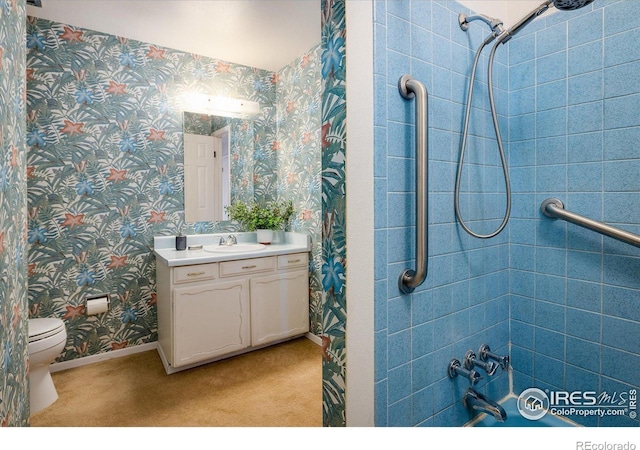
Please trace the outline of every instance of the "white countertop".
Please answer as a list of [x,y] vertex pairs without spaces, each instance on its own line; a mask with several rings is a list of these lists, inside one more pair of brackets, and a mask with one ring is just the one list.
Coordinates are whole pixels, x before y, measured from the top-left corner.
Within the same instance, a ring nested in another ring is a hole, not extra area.
[[[284,235],[284,242],[275,242],[260,250],[235,253],[224,252],[226,253],[209,252],[202,249],[196,250],[188,250],[179,251],[175,250],[175,236],[154,236],[154,252],[157,258],[168,266],[179,266],[245,259],[296,253],[311,251],[310,239],[309,235],[301,233],[287,232]],[[238,233],[223,233],[209,234],[187,235],[187,246],[194,245],[217,245],[221,237],[226,238],[231,234],[236,235],[238,243],[256,243],[256,234],[249,232],[240,232]]]

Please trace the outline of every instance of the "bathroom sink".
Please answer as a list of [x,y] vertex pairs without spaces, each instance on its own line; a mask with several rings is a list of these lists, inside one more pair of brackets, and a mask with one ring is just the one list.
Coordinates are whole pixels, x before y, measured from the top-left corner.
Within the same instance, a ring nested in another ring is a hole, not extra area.
[[266,247],[264,244],[254,243],[246,244],[222,245],[208,245],[203,247],[203,250],[208,252],[223,253],[240,253],[258,251],[263,249]]

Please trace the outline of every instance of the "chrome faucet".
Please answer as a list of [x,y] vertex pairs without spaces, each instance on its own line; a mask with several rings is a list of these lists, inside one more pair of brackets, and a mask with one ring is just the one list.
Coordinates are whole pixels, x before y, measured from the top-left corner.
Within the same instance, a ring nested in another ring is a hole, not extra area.
[[467,378],[473,387],[482,377],[480,373],[473,369],[469,370],[463,368],[459,360],[454,357],[450,362],[448,368],[448,374],[450,378],[454,378],[459,375],[461,375]]
[[498,404],[471,388],[468,388],[463,399],[463,403],[467,409],[491,415],[499,422],[504,422],[507,418],[506,411]]
[[224,237],[220,237],[219,241],[219,245],[225,245],[229,246],[237,244],[237,239],[235,235],[230,235],[225,239]]
[[485,362],[489,359],[496,361],[502,368],[502,370],[507,370],[509,366],[510,360],[509,355],[501,356],[497,355],[491,352],[491,350],[488,344],[482,344],[478,351],[479,358]]
[[487,362],[476,360],[476,354],[470,349],[465,355],[464,361],[464,365],[466,369],[470,370],[477,366],[485,370],[488,376],[493,376],[498,368],[498,364],[492,361]]

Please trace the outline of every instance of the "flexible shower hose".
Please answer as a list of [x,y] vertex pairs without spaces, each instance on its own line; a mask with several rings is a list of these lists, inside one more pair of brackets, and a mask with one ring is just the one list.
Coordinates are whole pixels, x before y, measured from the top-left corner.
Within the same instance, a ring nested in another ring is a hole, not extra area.
[[459,205],[460,186],[467,140],[472,100],[476,70],[480,56],[484,47],[495,39],[494,34],[485,39],[477,50],[472,69],[469,86],[463,126],[460,154],[458,165],[455,188],[454,201],[455,213],[462,228],[469,234],[474,237],[481,239],[488,239],[496,236],[504,229],[508,222],[511,208],[511,192],[508,169],[503,147],[494,100],[492,79],[493,65],[496,50],[500,43],[495,44],[490,52],[488,68],[488,87],[490,106],[494,129],[501,161],[506,190],[506,208],[503,220],[499,227],[493,232],[489,234],[480,234],[473,231],[466,225],[462,216]]

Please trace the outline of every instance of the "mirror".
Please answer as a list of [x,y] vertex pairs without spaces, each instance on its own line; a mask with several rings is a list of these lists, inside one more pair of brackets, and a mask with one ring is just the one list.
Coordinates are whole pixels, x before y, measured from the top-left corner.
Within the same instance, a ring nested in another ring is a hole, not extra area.
[[185,222],[217,221],[228,220],[225,207],[231,204],[232,200],[251,201],[254,197],[252,178],[253,174],[254,144],[254,120],[196,113],[185,111],[183,117]]
[[[276,140],[275,107],[266,105],[261,106],[258,113],[249,117],[231,117],[226,113],[211,114],[183,111],[185,219],[186,223],[224,221],[229,219],[224,208],[237,200],[248,203],[252,201],[265,202],[276,199],[277,173],[278,158]],[[214,153],[214,161],[202,161],[201,165],[192,159],[199,153],[206,153],[205,145],[210,145],[210,152]]]
[[[192,101],[184,101],[183,128],[185,221],[188,227],[200,232],[232,225],[217,223],[226,220],[225,207],[237,201],[262,203],[278,199],[283,195],[294,200],[305,219],[295,227],[297,231],[306,231],[319,205],[316,179],[320,175],[321,103],[320,45],[319,43],[276,73],[234,65],[233,70],[241,74],[235,82],[234,91],[229,97],[216,97],[201,93],[189,95]],[[201,101],[196,100],[203,97],[215,101],[216,107]],[[232,106],[241,103],[247,110],[236,112]],[[228,146],[223,141],[216,139],[215,135],[227,136]],[[218,106],[218,101],[226,105],[227,110]],[[209,163],[206,157],[196,155],[210,155]],[[215,114],[203,113],[215,110]]]

